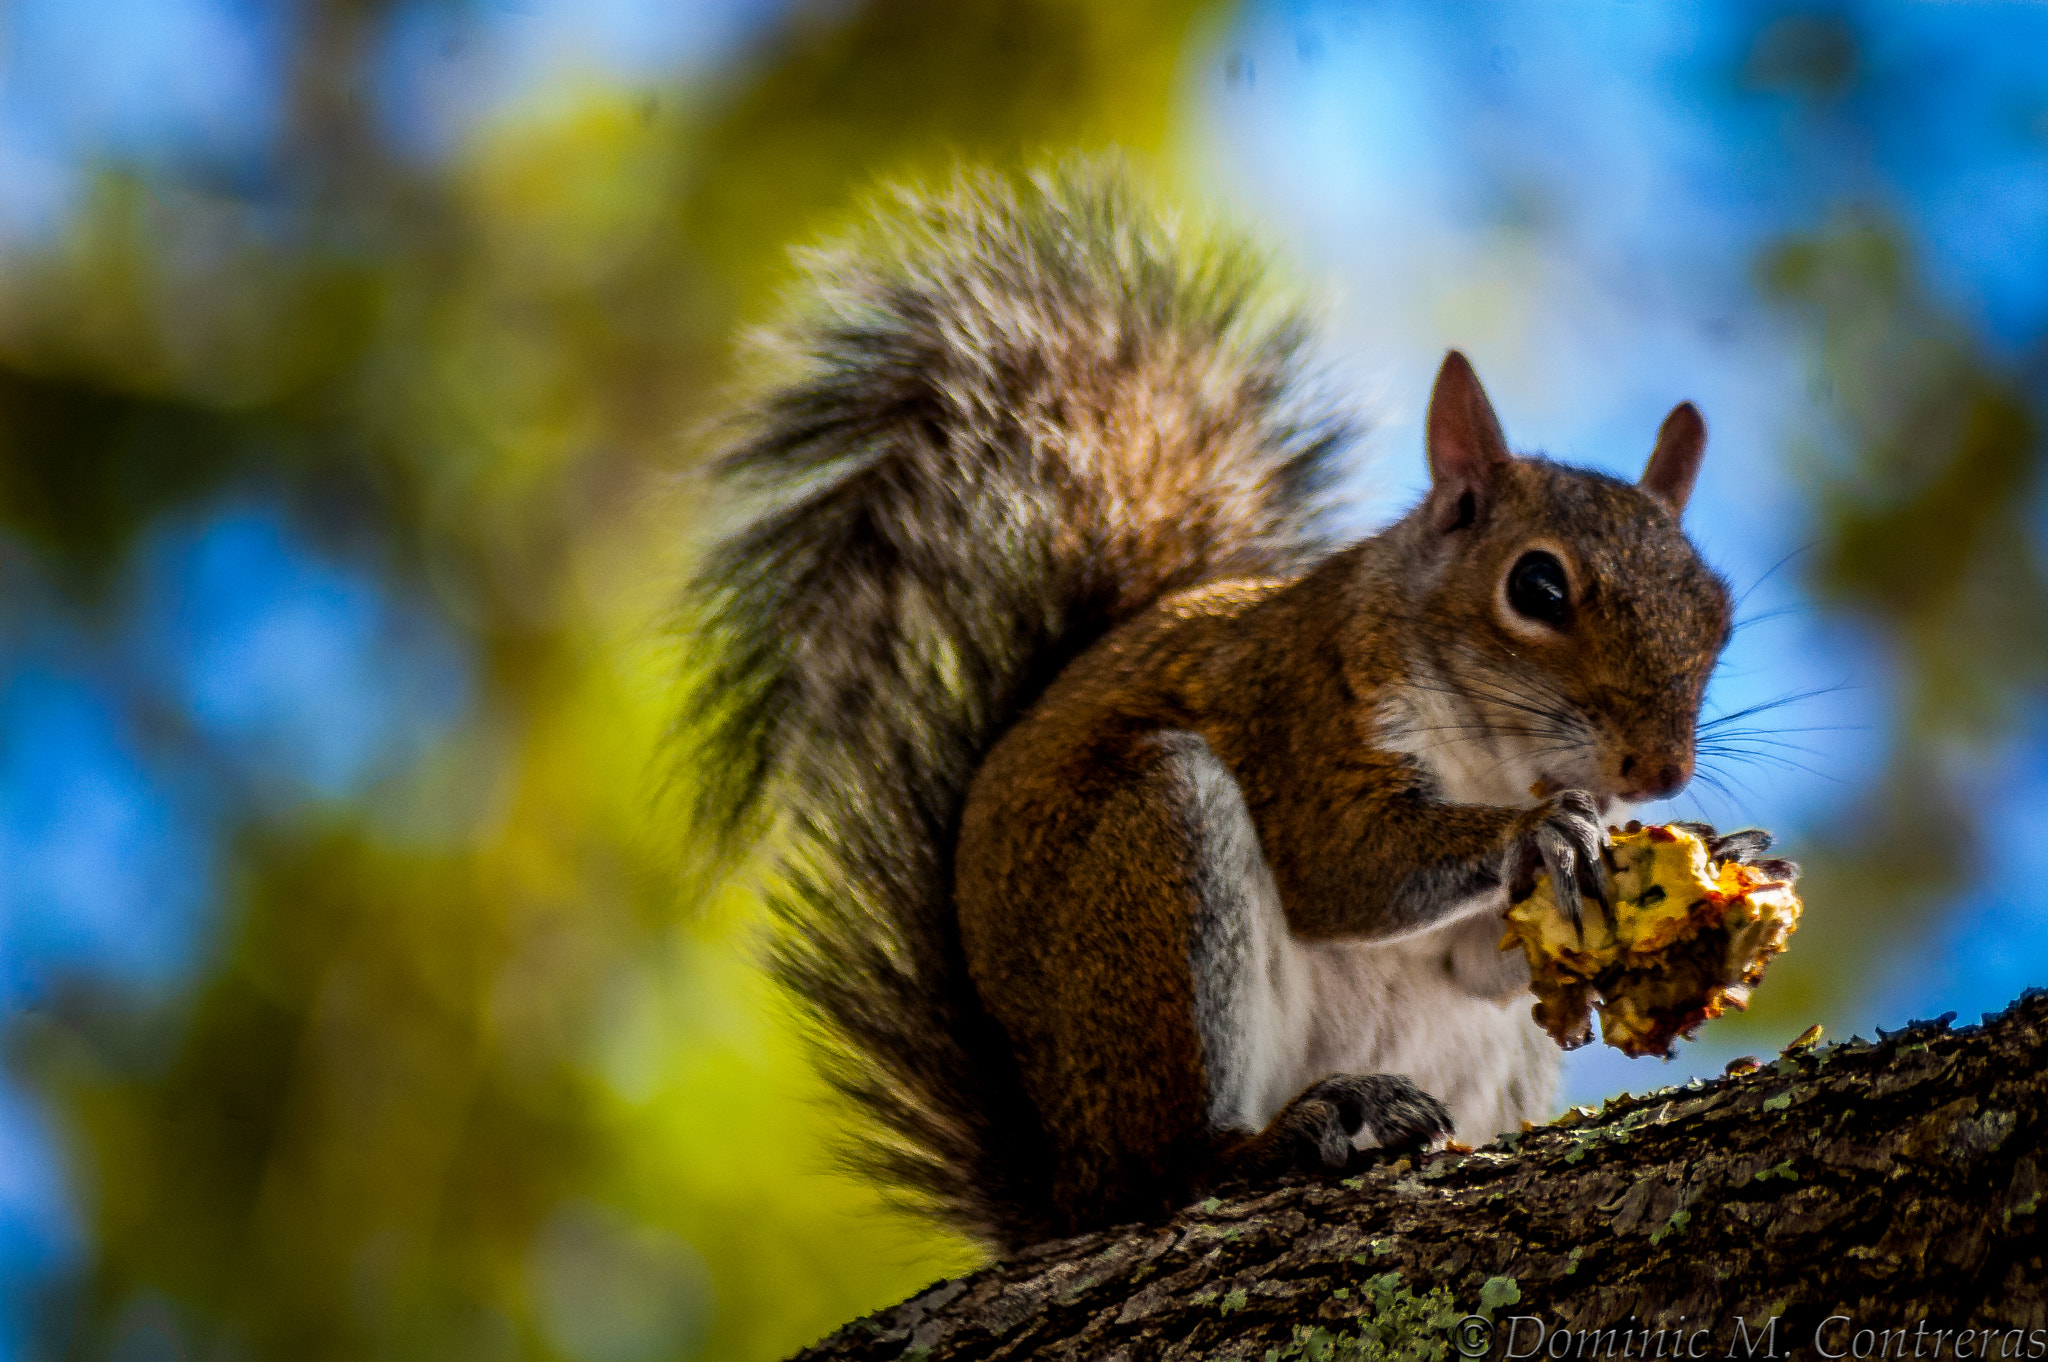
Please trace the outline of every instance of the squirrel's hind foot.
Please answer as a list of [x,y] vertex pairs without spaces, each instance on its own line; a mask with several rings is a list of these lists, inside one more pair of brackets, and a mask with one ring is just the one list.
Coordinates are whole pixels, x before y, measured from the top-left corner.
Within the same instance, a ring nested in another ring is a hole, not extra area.
[[1327,1172],[1349,1169],[1359,1153],[1355,1138],[1365,1132],[1375,1150],[1420,1149],[1454,1134],[1451,1118],[1443,1104],[1404,1076],[1343,1074],[1322,1079],[1299,1094],[1244,1146],[1235,1162],[1247,1177],[1269,1176],[1288,1171]]

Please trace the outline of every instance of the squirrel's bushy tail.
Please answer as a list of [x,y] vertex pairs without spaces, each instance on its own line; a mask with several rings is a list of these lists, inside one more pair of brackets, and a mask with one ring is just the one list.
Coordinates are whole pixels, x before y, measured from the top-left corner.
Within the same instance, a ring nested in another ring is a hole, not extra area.
[[806,291],[779,341],[794,369],[756,405],[721,474],[761,509],[714,549],[696,583],[696,665],[705,683],[690,724],[708,743],[694,772],[709,846],[771,831],[778,850],[776,972],[816,1025],[828,1078],[874,1119],[860,1161],[985,1239],[1009,1246],[1039,1237],[1049,1172],[1043,1140],[1001,1033],[983,1013],[962,960],[951,899],[953,847],[972,774],[1001,734],[1075,654],[1167,592],[1219,577],[1288,573],[1319,548],[1321,497],[1345,425],[1303,397],[1298,319],[1274,306],[1257,253],[1162,219],[1116,166],[1070,166],[1022,184],[965,176],[939,196],[899,195],[899,213],[811,263]]

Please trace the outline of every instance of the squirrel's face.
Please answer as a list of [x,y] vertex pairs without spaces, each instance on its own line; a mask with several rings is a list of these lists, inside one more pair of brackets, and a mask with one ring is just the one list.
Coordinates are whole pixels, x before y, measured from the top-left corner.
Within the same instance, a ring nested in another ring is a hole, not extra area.
[[1429,418],[1434,488],[1420,515],[1435,559],[1420,614],[1431,667],[1470,708],[1477,737],[1552,791],[1571,787],[1631,803],[1675,794],[1693,775],[1696,721],[1707,680],[1728,637],[1732,610],[1726,583],[1701,560],[1679,523],[1704,444],[1704,426],[1688,404],[1668,418],[1641,483],[1632,485],[1602,474],[1509,455],[1475,376],[1455,353],[1440,375]]
[[1695,725],[1707,681],[1728,636],[1731,611],[1726,585],[1698,556],[1672,511],[1654,496],[1605,476],[1531,459],[1518,459],[1501,471],[1494,501],[1474,524],[1446,536],[1448,553],[1430,594],[1427,613],[1450,628],[1428,631],[1439,655],[1432,662],[1479,711],[1481,722],[1536,760],[1539,780],[1554,789],[1579,788],[1630,803],[1673,795],[1693,774]]

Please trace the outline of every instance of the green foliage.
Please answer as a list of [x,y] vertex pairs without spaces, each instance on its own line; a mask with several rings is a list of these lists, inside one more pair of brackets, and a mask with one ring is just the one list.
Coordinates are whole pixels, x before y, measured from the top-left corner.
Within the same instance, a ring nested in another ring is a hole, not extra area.
[[1884,951],[1970,880],[1981,851],[1980,794],[1955,774],[2010,734],[2030,700],[2048,688],[2048,572],[2035,545],[2045,454],[2039,380],[1989,352],[1983,340],[1937,310],[1920,291],[1917,266],[1899,230],[1865,219],[1779,245],[1760,263],[1761,286],[1809,329],[1814,341],[1810,387],[1839,417],[1841,439],[1793,450],[1814,513],[1813,550],[1803,569],[1820,600],[1875,630],[1896,666],[1898,691],[1885,775],[1821,841],[1800,848],[1807,902],[1844,908],[1807,915],[1796,948],[1775,965],[1752,1022],[1764,1034],[1807,1023],[1877,966]]
[[699,508],[673,489],[703,451],[676,438],[716,413],[733,378],[731,336],[768,312],[790,246],[850,217],[881,176],[942,174],[960,157],[1012,165],[1050,145],[1120,143],[1143,155],[1166,139],[1193,0],[1103,6],[1036,0],[991,9],[930,3],[805,8],[740,67],[693,85],[642,91],[585,84],[540,90],[431,167],[394,159],[360,94],[387,7],[318,0],[302,12],[285,160],[303,197],[281,211],[205,185],[108,166],[69,234],[48,251],[0,259],[0,531],[29,549],[88,625],[117,619],[137,537],[164,517],[247,486],[284,499],[331,548],[364,557],[456,632],[475,660],[480,694],[470,719],[422,761],[366,794],[287,812],[251,803],[227,846],[223,936],[201,980],[178,997],[71,988],[9,1036],[13,1064],[52,1102],[76,1168],[93,1256],[67,1316],[46,1322],[78,1357],[124,1354],[167,1329],[183,1353],[286,1358],[772,1358],[975,1258],[834,1168],[842,1126],[755,966],[760,919],[746,892],[683,903],[661,808],[665,738],[681,666],[655,642]]

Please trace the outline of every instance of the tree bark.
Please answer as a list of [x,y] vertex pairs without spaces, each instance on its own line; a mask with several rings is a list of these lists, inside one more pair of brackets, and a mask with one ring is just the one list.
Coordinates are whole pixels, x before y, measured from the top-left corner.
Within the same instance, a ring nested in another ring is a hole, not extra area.
[[1883,1037],[1785,1055],[1749,1074],[1621,1098],[1474,1151],[1395,1159],[1349,1179],[1297,1182],[1191,1208],[1164,1225],[1123,1228],[1043,1245],[849,1325],[799,1356],[804,1359],[893,1359],[1416,1358],[2048,1357],[2048,1281],[2043,1275],[2044,1099],[2048,1084],[2048,991],[2034,990],[1980,1027],[1950,1030],[1947,1017]]

